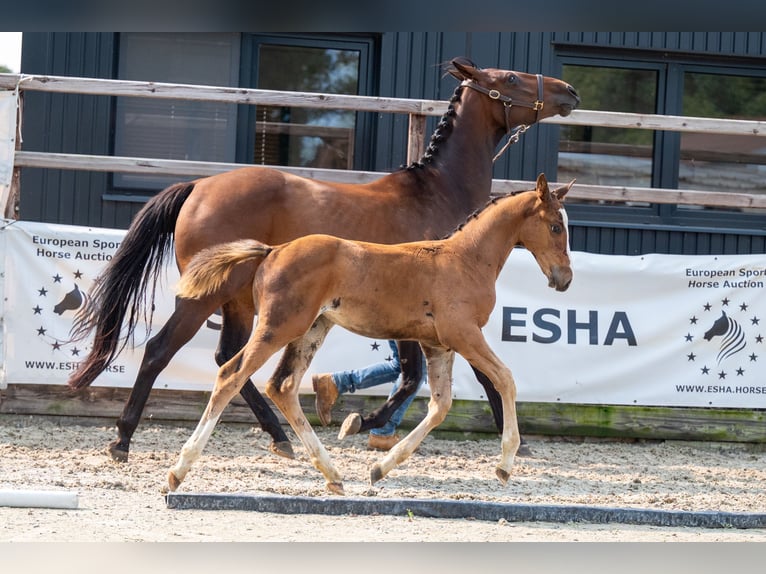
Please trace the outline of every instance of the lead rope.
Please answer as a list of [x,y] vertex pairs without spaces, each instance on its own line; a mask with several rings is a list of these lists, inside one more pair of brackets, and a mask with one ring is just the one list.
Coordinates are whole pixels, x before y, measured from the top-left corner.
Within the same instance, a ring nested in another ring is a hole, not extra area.
[[518,142],[522,134],[528,130],[530,126],[525,124],[523,124],[507,132],[508,139],[501,149],[497,153],[493,158],[492,162],[495,163],[505,152],[511,145]]

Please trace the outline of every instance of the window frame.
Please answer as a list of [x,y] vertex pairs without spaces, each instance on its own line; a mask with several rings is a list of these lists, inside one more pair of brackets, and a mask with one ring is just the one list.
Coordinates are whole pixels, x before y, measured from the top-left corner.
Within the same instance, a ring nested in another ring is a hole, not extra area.
[[[766,78],[766,70],[752,59],[736,57],[712,57],[623,49],[608,50],[557,46],[555,51],[556,73],[561,77],[565,65],[638,69],[656,69],[658,73],[656,114],[682,115],[684,76],[686,72],[719,75],[734,75]],[[662,230],[682,228],[689,231],[709,232],[713,230],[740,233],[744,231],[763,232],[766,228],[762,214],[729,211],[715,208],[695,210],[685,209],[675,204],[654,204],[643,206],[577,204],[573,202],[567,209],[573,223],[593,227],[648,228]],[[654,130],[652,187],[678,189],[681,139],[681,132]],[[589,109],[587,102],[583,102],[582,109]],[[557,138],[556,157],[559,150]]]

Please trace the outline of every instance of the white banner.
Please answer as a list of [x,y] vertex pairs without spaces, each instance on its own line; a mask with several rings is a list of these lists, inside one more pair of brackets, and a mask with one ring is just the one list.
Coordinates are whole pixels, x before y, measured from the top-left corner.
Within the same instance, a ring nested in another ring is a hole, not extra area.
[[[496,307],[484,332],[491,346],[514,373],[520,401],[607,404],[766,408],[766,257],[762,256],[687,256],[649,255],[629,257],[572,253],[574,280],[569,290],[562,294],[547,287],[547,281],[528,252],[514,249],[499,279]],[[64,384],[70,372],[89,350],[89,343],[68,343],[73,317],[91,287],[92,281],[114,252],[123,235],[123,231],[6,221],[0,244],[5,262],[3,324],[3,381],[15,383]],[[217,369],[213,358],[221,319],[214,314],[191,342],[180,351],[157,381],[156,388],[210,389]],[[387,358],[390,352],[385,341],[361,338],[339,328],[333,329],[302,384],[310,392],[310,373],[363,367]],[[113,366],[96,381],[95,385],[132,387],[143,351],[143,338],[138,335],[136,350],[123,352]],[[453,393],[457,399],[484,399],[483,392],[465,361],[456,359]],[[157,331],[171,314],[177,271],[172,267],[158,296],[153,329]],[[278,361],[274,356],[252,379],[262,387]],[[365,390],[366,394],[387,395],[391,385]]]

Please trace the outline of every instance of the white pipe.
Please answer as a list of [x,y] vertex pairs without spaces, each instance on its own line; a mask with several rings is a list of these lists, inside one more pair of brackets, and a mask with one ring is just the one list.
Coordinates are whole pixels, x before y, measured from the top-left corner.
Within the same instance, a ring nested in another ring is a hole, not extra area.
[[0,490],[0,507],[23,507],[42,508],[75,509],[78,507],[78,496],[77,492],[63,491],[16,490]]

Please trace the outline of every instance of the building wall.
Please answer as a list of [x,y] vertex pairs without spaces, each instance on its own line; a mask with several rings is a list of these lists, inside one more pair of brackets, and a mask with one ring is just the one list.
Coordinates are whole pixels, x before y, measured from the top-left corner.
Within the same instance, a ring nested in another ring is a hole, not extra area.
[[[651,33],[513,32],[501,33],[393,32],[377,36],[376,79],[377,95],[408,98],[449,99],[455,87],[454,79],[443,74],[441,64],[456,56],[468,56],[481,66],[506,68],[558,76],[562,70],[558,55],[563,52],[594,53],[612,58],[643,53],[662,58],[664,53],[680,53],[714,64],[722,58],[756,61],[766,54],[766,33]],[[601,253],[630,254],[648,253],[764,253],[764,226],[746,229],[685,228],[681,226],[631,224],[611,216],[612,211],[602,210],[599,215],[573,220],[572,248]],[[110,174],[91,172],[27,169],[22,172],[21,218],[28,220],[119,228],[126,228],[142,204],[141,198],[110,198]],[[113,99],[108,97],[52,94],[30,92],[25,95],[24,150],[98,154],[112,154],[113,118]],[[23,38],[22,73],[115,78],[119,36],[112,33],[25,33]],[[559,127],[551,125],[538,125],[496,163],[495,178],[532,180],[542,171],[555,180]],[[372,152],[366,169],[389,172],[405,162],[407,117],[382,113],[374,122]],[[434,128],[437,118],[429,119],[429,131]]]

